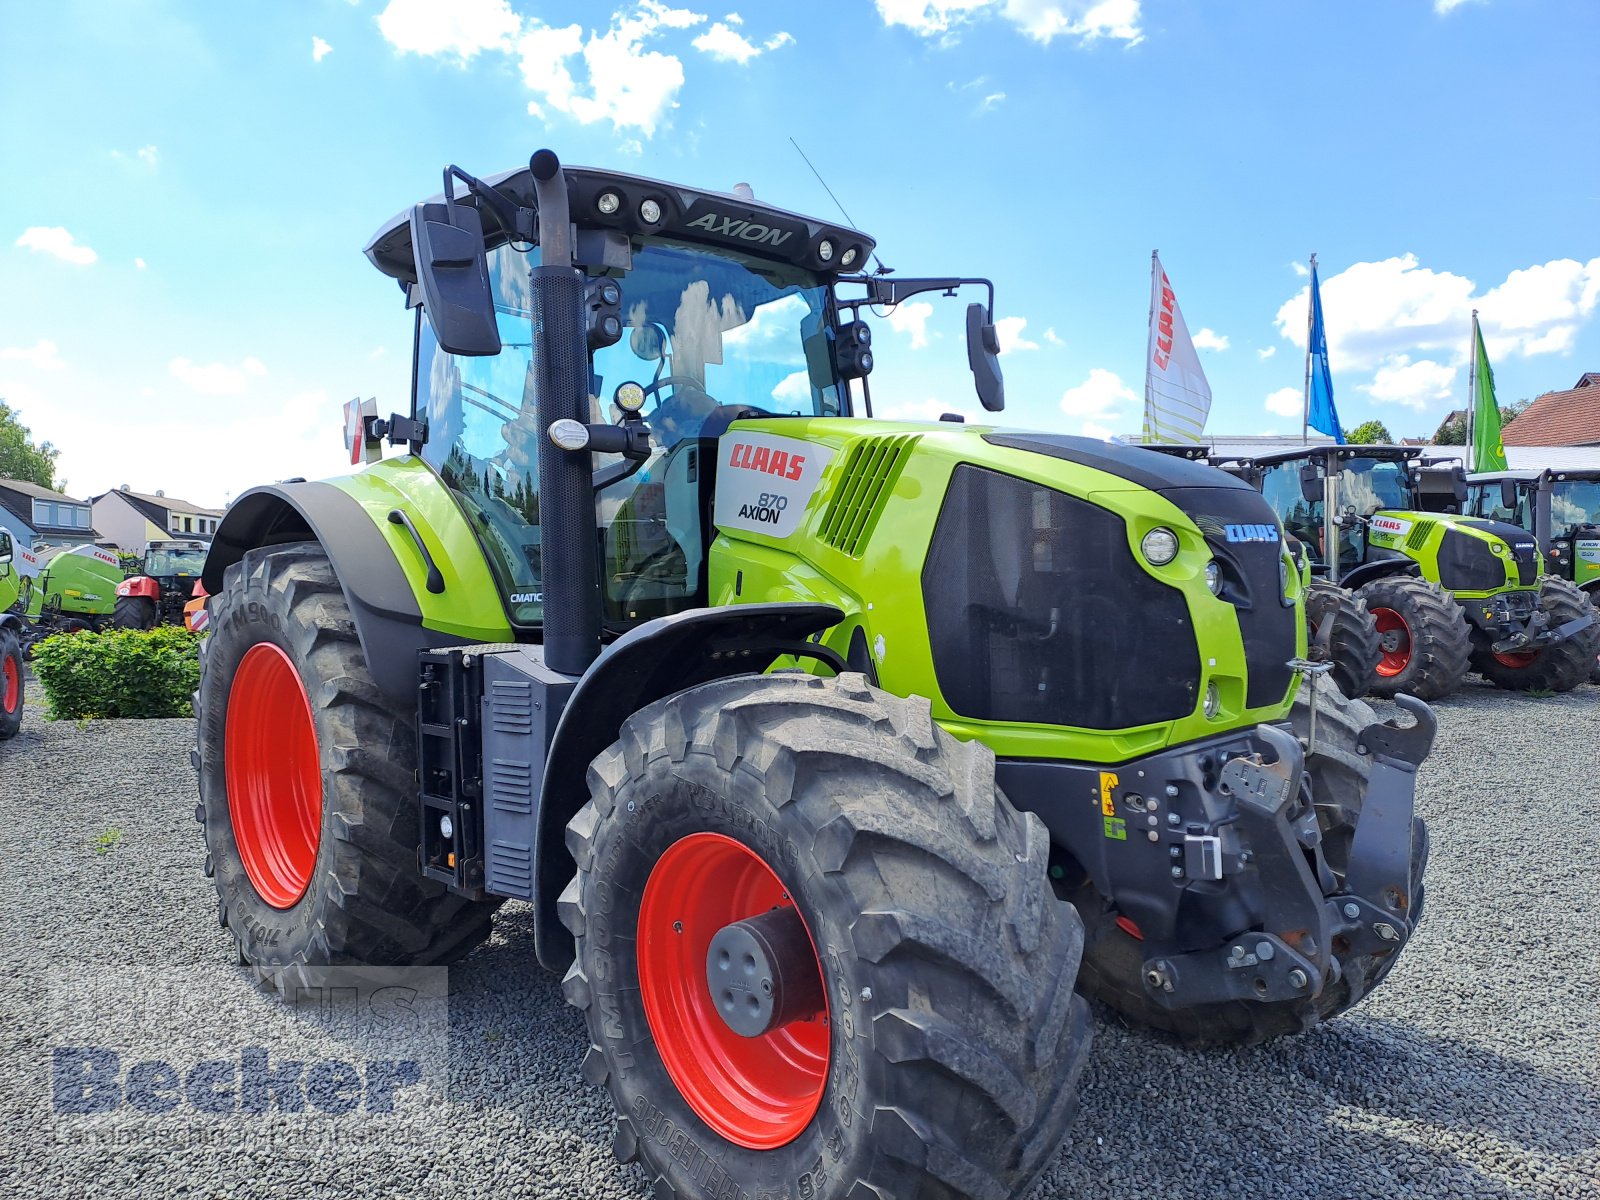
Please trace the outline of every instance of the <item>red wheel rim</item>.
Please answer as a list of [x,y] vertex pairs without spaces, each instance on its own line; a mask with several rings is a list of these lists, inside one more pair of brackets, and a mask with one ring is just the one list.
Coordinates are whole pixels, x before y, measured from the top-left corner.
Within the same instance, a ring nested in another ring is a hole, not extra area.
[[1371,612],[1379,635],[1382,654],[1377,670],[1380,676],[1392,677],[1401,673],[1410,663],[1412,656],[1412,634],[1409,626],[1398,612],[1389,608],[1373,608]]
[[322,795],[319,751],[309,702],[303,683],[286,653],[276,645],[259,642],[245,654],[234,676],[229,697],[225,733],[225,775],[232,828],[246,874],[263,901],[277,909],[291,908],[305,893],[314,870],[320,838]]
[[14,655],[7,653],[0,668],[0,693],[4,693],[0,703],[6,713],[14,713],[20,704],[21,692],[21,680]]
[[789,1143],[807,1127],[822,1102],[830,1058],[830,1031],[826,1012],[750,1039],[733,1032],[718,1014],[707,983],[706,960],[712,938],[723,926],[782,906],[792,906],[784,885],[763,859],[741,843],[719,834],[698,832],[670,846],[653,867],[640,901],[637,950],[641,997],[650,1030],[670,1078],[698,1116],[726,1140],[750,1149],[769,1150]]
[[1493,657],[1498,664],[1512,669],[1521,669],[1532,665],[1538,657],[1538,651],[1523,651],[1521,652],[1493,653]]

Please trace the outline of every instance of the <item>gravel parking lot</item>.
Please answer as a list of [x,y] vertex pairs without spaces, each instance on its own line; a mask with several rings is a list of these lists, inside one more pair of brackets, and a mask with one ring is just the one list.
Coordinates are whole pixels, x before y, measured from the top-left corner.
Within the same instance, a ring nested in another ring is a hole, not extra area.
[[[493,940],[449,972],[448,1033],[435,1024],[437,1085],[406,1090],[413,1103],[387,1117],[134,1114],[121,1139],[94,1140],[121,1118],[61,1114],[52,1099],[52,1067],[63,1044],[111,1047],[123,1058],[195,1062],[205,1049],[238,1057],[240,1028],[266,1041],[296,1014],[251,986],[218,924],[194,810],[190,721],[47,723],[33,707],[18,738],[0,748],[4,1028],[8,1051],[0,1061],[0,1178],[18,1196],[402,1196],[643,1197],[643,1177],[611,1159],[609,1100],[580,1076],[581,1019],[534,961],[528,908],[504,908]],[[1034,1196],[1600,1197],[1600,862],[1593,780],[1600,737],[1600,688],[1536,699],[1475,686],[1438,706],[1442,735],[1420,783],[1420,809],[1434,831],[1427,920],[1385,986],[1351,1015],[1300,1038],[1235,1052],[1188,1052],[1100,1019],[1078,1120]]]

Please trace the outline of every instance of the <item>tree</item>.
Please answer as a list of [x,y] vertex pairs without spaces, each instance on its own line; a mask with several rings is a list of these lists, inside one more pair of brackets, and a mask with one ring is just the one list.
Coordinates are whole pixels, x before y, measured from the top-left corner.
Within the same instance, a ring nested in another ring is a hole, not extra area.
[[1433,435],[1432,442],[1437,445],[1465,445],[1467,428],[1464,410],[1456,410],[1447,415]]
[[1378,444],[1393,444],[1393,438],[1388,429],[1381,420],[1373,419],[1365,422],[1354,429],[1346,431],[1346,443],[1367,445]]
[[0,399],[0,477],[30,482],[45,488],[56,488],[54,470],[59,451],[48,442],[36,445],[32,442],[30,430],[18,421],[14,412],[4,401]]

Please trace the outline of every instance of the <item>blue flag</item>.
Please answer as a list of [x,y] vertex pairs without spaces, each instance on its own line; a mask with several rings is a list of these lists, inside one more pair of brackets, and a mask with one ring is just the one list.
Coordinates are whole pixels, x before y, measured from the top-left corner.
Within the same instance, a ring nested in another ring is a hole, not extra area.
[[1307,424],[1313,429],[1333,437],[1338,445],[1345,442],[1335,407],[1316,265],[1314,258],[1311,265],[1310,299],[1311,319],[1308,345],[1309,365],[1309,389],[1306,417]]

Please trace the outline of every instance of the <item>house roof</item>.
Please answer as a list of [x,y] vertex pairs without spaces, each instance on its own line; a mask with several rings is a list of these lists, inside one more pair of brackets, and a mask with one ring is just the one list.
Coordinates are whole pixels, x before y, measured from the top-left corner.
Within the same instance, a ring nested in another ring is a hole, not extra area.
[[1503,443],[1508,446],[1600,446],[1600,372],[1586,372],[1572,388],[1539,396],[1525,411],[1504,427],[1502,434]]
[[204,507],[176,497],[139,493],[128,490],[119,489],[94,497],[96,502],[108,495],[116,495],[122,497],[156,523],[165,526],[166,514],[193,515],[220,518],[225,514],[223,510]]
[[38,534],[57,533],[80,538],[93,532],[87,528],[34,521],[32,503],[34,499],[81,505],[89,503],[27,481],[0,478],[0,506],[17,518],[24,526]]
[[75,504],[88,504],[88,501],[77,499],[61,492],[26,481],[0,478],[0,488],[8,489],[33,498]]

